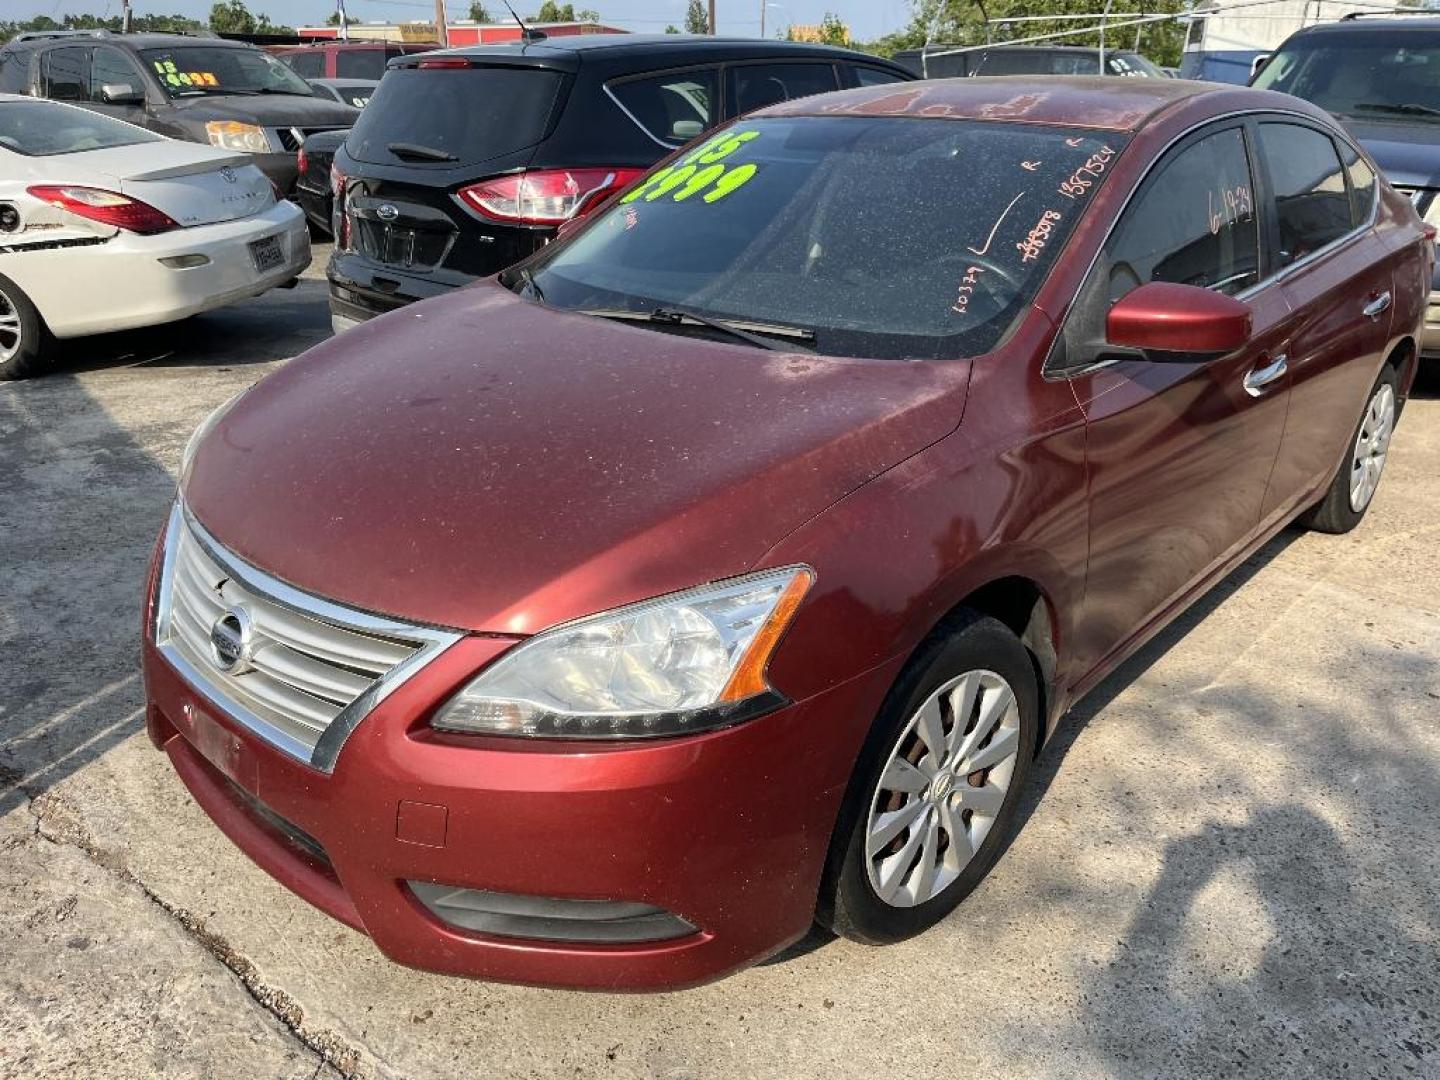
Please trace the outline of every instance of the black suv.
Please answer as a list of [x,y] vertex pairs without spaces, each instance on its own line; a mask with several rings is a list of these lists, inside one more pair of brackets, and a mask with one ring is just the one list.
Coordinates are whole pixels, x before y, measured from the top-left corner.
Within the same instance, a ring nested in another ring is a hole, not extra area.
[[585,35],[521,44],[448,50],[392,60],[378,90],[334,158],[336,246],[329,265],[332,322],[337,329],[499,271],[540,248],[565,221],[589,212],[663,157],[725,120],[776,102],[842,88],[912,80],[910,72],[888,61],[837,48],[784,42],[671,36]]
[[297,151],[307,135],[316,131],[350,127],[360,111],[319,95],[290,68],[254,46],[236,41],[171,34],[116,34],[94,31],[23,34],[0,47],[0,92],[26,94],[82,106],[169,136],[253,154],[255,163],[288,195],[295,181]]
[[[1427,224],[1440,225],[1440,73],[1440,18],[1398,16],[1349,18],[1300,30],[1284,41],[1274,54],[1265,59],[1251,85],[1295,95],[1330,111],[1348,128],[1396,188],[1408,195]],[[1436,267],[1421,349],[1427,357],[1440,357],[1440,268]]]
[[[995,45],[986,47],[942,46],[904,50],[895,55],[896,62],[924,78],[944,78],[974,76],[1031,75],[1096,75],[1102,73],[1100,49],[1092,47],[1058,45],[1050,46],[1021,46]],[[1122,49],[1105,49],[1103,74],[1127,77],[1170,77],[1164,70],[1136,52]]]

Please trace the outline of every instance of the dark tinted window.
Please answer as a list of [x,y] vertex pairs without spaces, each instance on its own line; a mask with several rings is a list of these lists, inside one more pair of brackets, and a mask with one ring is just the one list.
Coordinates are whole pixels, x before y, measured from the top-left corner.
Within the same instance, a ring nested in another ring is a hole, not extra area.
[[718,71],[714,69],[697,69],[688,71],[611,83],[608,89],[642,128],[655,139],[678,146],[702,134],[715,123],[715,108],[718,98]]
[[319,51],[289,52],[282,55],[282,60],[298,73],[306,78],[321,78],[325,76],[325,58],[323,53]]
[[1078,50],[1071,52],[1000,47],[986,51],[976,73],[982,75],[1041,74],[1081,75],[1099,73],[1098,54]]
[[29,70],[31,53],[22,51],[0,51],[0,92],[7,93],[24,94],[29,92]]
[[332,88],[341,102],[357,108],[363,108],[373,95],[376,88],[370,84],[354,84],[340,85]]
[[857,65],[853,67],[856,79],[857,85],[862,87],[866,86],[881,85],[904,81],[901,76],[887,70]]
[[92,57],[90,79],[90,101],[98,103],[105,103],[104,87],[109,86],[113,88],[127,86],[135,93],[144,94],[145,84],[137,66],[127,54],[118,49],[107,47],[95,48]]
[[1351,215],[1353,226],[1359,227],[1369,222],[1374,206],[1378,181],[1375,173],[1354,148],[1342,141],[1339,143],[1342,158],[1348,171],[1351,184]]
[[88,99],[89,49],[72,47],[53,49],[43,54],[42,61],[43,95],[49,98],[64,101],[83,101]]
[[[1078,168],[1094,165],[1093,193],[1125,137],[1029,124],[900,117],[796,117],[742,121],[652,174],[607,208],[572,241],[555,245],[531,267],[548,304],[568,308],[653,312],[657,306],[813,331],[819,352],[838,355],[925,359],[979,354],[994,348],[1034,295],[1087,206],[1057,194]],[[1033,173],[1016,168],[1019,161],[1039,162]]]
[[744,114],[778,102],[805,97],[838,89],[838,83],[833,65],[827,63],[746,64],[728,69],[727,76],[730,83],[731,115]]
[[1352,229],[1350,200],[1343,171],[1332,140],[1326,135],[1313,129],[1292,124],[1266,123],[1259,127],[1261,151],[1270,174],[1280,232],[1280,249],[1277,255],[1278,266],[1283,267],[1339,238]]
[[1238,128],[1215,133],[1168,156],[1123,216],[1101,262],[1108,274],[1107,295],[1113,303],[1138,286],[1154,281],[1196,285],[1233,295],[1258,281],[1258,221],[1254,210],[1252,182],[1243,137]]
[[1431,32],[1411,30],[1397,24],[1394,28],[1367,27],[1354,33],[1327,32],[1297,36],[1276,53],[1254,80],[1254,85],[1304,98],[1333,113],[1359,118],[1403,117],[1414,123],[1440,123],[1434,111],[1440,101],[1440,44]]
[[1162,70],[1145,58],[1134,53],[1107,54],[1106,66],[1108,74],[1125,77],[1155,77],[1162,78],[1166,76]]
[[398,157],[387,148],[392,144],[405,143],[452,155],[458,164],[473,164],[523,149],[541,141],[563,82],[560,74],[540,68],[497,67],[458,69],[431,69],[403,68],[388,72],[380,89],[363,111],[346,142],[346,151],[359,160],[381,163],[422,160],[416,157]]
[[161,140],[162,136],[102,114],[77,107],[53,104],[45,101],[0,102],[0,145],[27,156],[45,156],[128,145]]
[[[386,51],[379,49],[342,49],[336,51],[336,77],[341,78],[380,79],[384,73],[387,60]],[[400,55],[398,51],[392,55]]]

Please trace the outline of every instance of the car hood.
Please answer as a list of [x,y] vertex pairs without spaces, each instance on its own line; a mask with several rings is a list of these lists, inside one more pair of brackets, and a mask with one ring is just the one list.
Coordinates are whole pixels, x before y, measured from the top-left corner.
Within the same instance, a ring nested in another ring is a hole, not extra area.
[[172,102],[178,113],[187,119],[203,122],[210,120],[232,120],[255,124],[263,127],[352,126],[361,113],[358,109],[322,97],[285,94],[265,95],[233,94],[215,94],[176,99]]
[[1364,147],[1391,183],[1408,187],[1432,188],[1440,187],[1440,124],[1427,121],[1377,121],[1342,117],[1343,125]]
[[970,364],[848,360],[766,351],[668,334],[536,306],[491,281],[399,310],[326,342],[259,383],[200,442],[185,481],[184,499],[198,521],[240,557],[307,592],[399,618],[477,631],[528,634],[567,619],[746,571],[783,536],[868,480],[952,431],[960,421]]

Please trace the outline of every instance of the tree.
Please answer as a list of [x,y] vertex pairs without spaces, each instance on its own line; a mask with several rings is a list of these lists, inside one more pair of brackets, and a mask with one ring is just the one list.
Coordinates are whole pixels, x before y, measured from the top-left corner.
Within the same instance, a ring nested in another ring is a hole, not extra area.
[[575,14],[578,21],[583,23],[598,24],[600,20],[600,13],[594,9],[581,9]]
[[708,34],[710,30],[707,13],[702,0],[689,0],[684,22],[685,32],[693,34]]
[[544,0],[538,12],[527,20],[541,23],[572,22],[577,21],[573,3],[558,4],[552,0]]
[[849,28],[836,13],[827,11],[823,17],[820,29],[820,43],[839,46],[848,45],[850,40]]
[[672,24],[668,24],[665,30],[665,34],[670,35],[678,35],[681,33],[680,29]]
[[483,2],[471,2],[469,9],[469,17],[472,21],[483,24],[488,24],[495,21]]
[[243,0],[223,0],[212,5],[209,20],[210,29],[218,34],[250,34],[256,32],[257,24],[255,17],[249,12]]

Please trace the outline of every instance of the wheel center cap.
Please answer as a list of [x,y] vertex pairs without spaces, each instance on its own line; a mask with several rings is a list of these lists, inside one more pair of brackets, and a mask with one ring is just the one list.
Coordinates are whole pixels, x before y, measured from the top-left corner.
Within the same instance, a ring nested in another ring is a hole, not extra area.
[[954,789],[955,779],[953,773],[947,770],[939,772],[932,782],[930,790],[930,799],[937,802],[948,796]]

